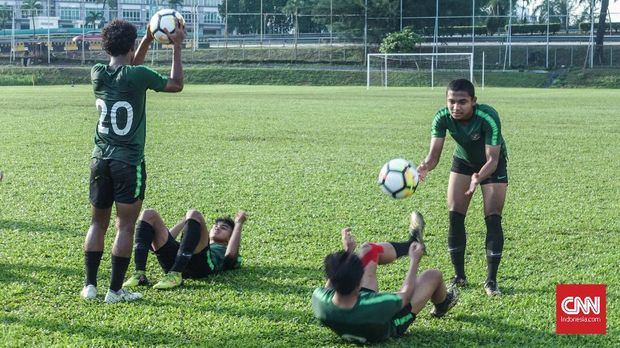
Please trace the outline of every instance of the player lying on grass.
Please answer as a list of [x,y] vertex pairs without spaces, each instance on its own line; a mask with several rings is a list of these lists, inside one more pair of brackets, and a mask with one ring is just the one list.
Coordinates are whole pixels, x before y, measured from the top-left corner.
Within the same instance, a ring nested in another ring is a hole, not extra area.
[[[227,217],[221,217],[216,219],[210,231],[201,213],[196,210],[189,210],[184,218],[168,231],[163,220],[158,212],[152,209],[146,209],[142,213],[137,227],[134,246],[135,272],[122,286],[131,287],[150,284],[146,275],[146,266],[149,249],[154,252],[165,274],[163,278],[152,287],[156,289],[171,289],[182,285],[184,278],[203,278],[213,273],[238,268],[242,262],[239,255],[242,228],[246,220],[246,214],[241,209],[237,214],[234,221]],[[180,243],[176,239],[182,231],[182,237]]]
[[105,303],[139,300],[143,295],[120,288],[129,265],[135,224],[145,195],[146,173],[144,154],[146,127],[146,93],[148,89],[163,92],[180,92],[183,88],[183,73],[181,59],[181,45],[185,37],[184,28],[177,22],[178,30],[169,35],[172,45],[172,65],[169,77],[165,77],[142,65],[153,36],[148,29],[136,50],[137,28],[125,20],[114,19],[102,29],[102,44],[110,59],[108,64],[96,64],[90,71],[98,118],[95,136],[95,145],[92,155],[90,178],[91,221],[84,243],[85,283],[80,295],[86,300],[94,300],[97,295],[97,275],[104,248],[105,235],[109,226],[113,205],[116,204],[116,222],[117,232],[112,251],[111,261],[112,269],[109,289],[105,297]]
[[[341,231],[344,250],[330,254],[324,259],[324,268],[328,284],[315,290],[312,296],[312,304],[315,316],[323,324],[327,326],[344,339],[361,343],[378,341],[393,337],[402,337],[429,300],[435,305],[430,314],[435,317],[442,317],[458,302],[456,288],[446,289],[441,272],[437,270],[428,270],[417,276],[418,266],[425,249],[422,238],[425,224],[421,214],[414,211],[411,216],[410,237],[406,242],[365,243],[358,253],[354,252],[356,243],[348,227]],[[401,289],[397,293],[378,292],[377,269],[378,264],[388,264],[405,255],[409,255],[410,261],[409,269]]]

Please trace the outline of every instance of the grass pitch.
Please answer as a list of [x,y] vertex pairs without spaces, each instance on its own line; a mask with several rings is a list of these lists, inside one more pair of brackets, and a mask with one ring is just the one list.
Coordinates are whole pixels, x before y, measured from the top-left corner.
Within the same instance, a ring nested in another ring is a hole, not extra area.
[[[350,225],[359,241],[402,240],[406,237],[409,211],[419,209],[426,218],[429,256],[424,258],[420,269],[439,268],[448,279],[453,273],[446,248],[447,214],[445,195],[453,142],[448,140],[440,164],[410,200],[396,201],[381,194],[374,181],[382,164],[393,157],[404,157],[418,163],[427,153],[433,113],[444,104],[443,89],[375,89],[367,92],[364,88],[204,86],[190,85],[179,95],[149,93],[147,105],[147,189],[144,207],[157,208],[171,225],[190,208],[202,210],[209,219],[244,208],[249,216],[242,240],[243,269],[188,283],[177,291],[160,292],[146,287],[142,303],[106,305],[101,302],[109,281],[111,245],[115,231],[109,229],[99,277],[100,301],[85,304],[78,296],[83,280],[83,239],[89,223],[88,166],[98,117],[90,87],[0,87],[0,169],[6,174],[0,186],[0,342],[7,346],[284,346],[338,346],[346,344],[312,318],[310,292],[322,283],[322,257],[340,247],[339,230]],[[384,345],[533,346],[618,346],[620,342],[620,273],[618,267],[620,236],[619,163],[620,131],[615,90],[563,90],[479,89],[479,102],[492,104],[499,112],[509,153],[509,192],[504,214],[505,250],[498,281],[505,295],[500,298],[487,298],[481,287],[485,277],[484,237],[485,231],[480,192],[476,193],[466,221],[468,240],[466,267],[471,285],[461,293],[461,301],[443,320],[431,319],[428,305],[403,339],[389,341]],[[555,285],[559,283],[607,283],[607,335],[555,335]],[[380,289],[394,291],[402,284],[408,262],[401,260],[379,270]],[[149,256],[149,277],[156,281],[161,274],[154,255]]]

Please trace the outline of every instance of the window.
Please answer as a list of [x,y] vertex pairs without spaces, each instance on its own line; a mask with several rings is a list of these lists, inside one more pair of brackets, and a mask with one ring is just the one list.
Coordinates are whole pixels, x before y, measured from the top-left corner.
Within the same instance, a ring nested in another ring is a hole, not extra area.
[[124,19],[131,22],[139,22],[141,18],[141,11],[139,10],[124,10],[123,9],[122,14],[123,19]]
[[205,23],[223,23],[222,18],[220,17],[218,12],[206,12],[205,15]]
[[61,7],[60,10],[60,18],[64,20],[76,20],[80,19],[80,9],[78,8],[71,8]]

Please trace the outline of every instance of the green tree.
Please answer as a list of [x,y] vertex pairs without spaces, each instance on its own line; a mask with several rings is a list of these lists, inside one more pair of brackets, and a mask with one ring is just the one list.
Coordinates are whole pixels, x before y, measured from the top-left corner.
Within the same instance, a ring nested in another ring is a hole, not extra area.
[[414,33],[412,27],[406,27],[401,31],[388,33],[383,40],[378,50],[382,53],[412,53],[417,45],[419,45],[422,41],[422,37]]
[[39,14],[39,10],[43,9],[42,8],[42,3],[38,0],[24,0],[22,3],[21,8],[23,12],[21,16],[30,17],[31,21],[31,29],[33,29],[33,37],[37,36],[36,35],[36,31],[34,17]]
[[102,12],[96,11],[90,11],[86,16],[85,20],[85,24],[86,28],[90,24],[94,25],[91,27],[95,28],[95,27],[98,21],[99,22],[103,21],[104,16]]
[[3,31],[3,33],[9,22],[12,22],[13,16],[12,8],[6,5],[0,5],[0,27]]

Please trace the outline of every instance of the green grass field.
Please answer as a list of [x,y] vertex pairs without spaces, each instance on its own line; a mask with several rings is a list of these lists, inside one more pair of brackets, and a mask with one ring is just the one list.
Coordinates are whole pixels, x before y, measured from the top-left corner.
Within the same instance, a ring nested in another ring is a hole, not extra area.
[[[375,185],[375,177],[384,161],[401,156],[418,163],[427,153],[433,112],[443,105],[443,89],[381,89],[314,87],[189,86],[179,95],[149,93],[146,155],[148,176],[145,206],[158,209],[168,223],[175,223],[190,207],[202,210],[209,219],[244,208],[249,214],[242,241],[243,269],[188,283],[178,291],[161,292],[146,287],[142,303],[104,305],[102,296],[109,283],[111,246],[115,231],[109,230],[99,278],[100,300],[86,304],[78,296],[83,280],[83,242],[90,218],[88,195],[89,160],[98,116],[90,87],[0,87],[0,168],[6,175],[0,186],[0,343],[5,346],[278,346],[287,347],[347,345],[312,318],[310,292],[323,283],[322,260],[325,255],[340,248],[339,230],[350,225],[359,241],[401,240],[406,236],[409,212],[417,208],[426,216],[429,256],[424,258],[420,269],[437,268],[450,278],[452,270],[447,251],[447,214],[445,195],[453,142],[449,139],[442,160],[411,200],[397,201],[384,196]],[[385,345],[406,346],[616,346],[620,345],[620,273],[618,267],[620,236],[620,160],[620,122],[617,109],[618,90],[479,89],[479,102],[492,104],[500,113],[509,153],[509,193],[504,215],[505,246],[499,281],[505,296],[488,299],[481,286],[485,276],[484,238],[485,234],[480,192],[476,193],[467,219],[468,241],[466,265],[471,286],[462,292],[460,303],[444,319],[432,319],[428,305],[403,339],[389,341]],[[555,285],[559,283],[607,283],[607,335],[555,335]],[[378,271],[381,290],[397,291],[406,273],[407,261],[401,260]],[[150,278],[157,280],[161,270],[152,254],[148,264]]]

